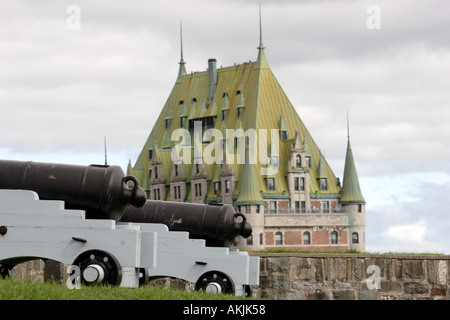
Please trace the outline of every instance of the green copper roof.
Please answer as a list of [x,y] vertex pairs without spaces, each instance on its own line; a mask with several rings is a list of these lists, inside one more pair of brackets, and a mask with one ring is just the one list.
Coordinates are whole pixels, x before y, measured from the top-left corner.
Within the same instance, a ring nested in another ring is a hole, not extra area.
[[246,148],[246,160],[243,166],[242,179],[240,187],[240,191],[239,196],[236,202],[237,205],[258,205],[265,204],[261,194],[257,177],[255,165],[250,164],[248,154],[250,149]]
[[343,182],[342,191],[341,202],[356,203],[365,203],[365,201],[361,191],[358,178],[351,147],[350,144],[350,140],[348,137],[348,143],[345,164]]

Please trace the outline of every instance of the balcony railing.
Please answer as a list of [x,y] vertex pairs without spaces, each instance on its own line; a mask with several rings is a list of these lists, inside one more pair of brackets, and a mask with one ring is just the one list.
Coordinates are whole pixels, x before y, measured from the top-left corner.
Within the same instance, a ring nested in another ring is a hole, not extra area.
[[286,208],[279,208],[275,209],[265,208],[264,211],[265,214],[343,214],[348,213],[343,209],[337,211],[333,209],[325,209],[315,208],[315,207],[309,210],[308,210],[300,208],[296,209]]

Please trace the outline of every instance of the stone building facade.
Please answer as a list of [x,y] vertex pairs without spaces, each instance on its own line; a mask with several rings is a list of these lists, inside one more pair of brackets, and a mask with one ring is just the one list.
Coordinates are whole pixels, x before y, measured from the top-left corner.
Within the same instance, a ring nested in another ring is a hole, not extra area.
[[177,80],[135,164],[128,164],[128,174],[134,175],[146,191],[149,199],[201,203],[223,203],[233,205],[237,211],[244,213],[253,228],[253,235],[247,239],[237,239],[236,247],[253,250],[275,248],[312,250],[332,250],[343,251],[350,249],[365,251],[365,201],[361,192],[349,138],[345,163],[343,183],[335,175],[298,114],[274,76],[266,58],[263,44],[260,38],[257,60],[218,69],[216,59],[208,59],[208,71],[187,73],[182,52]]

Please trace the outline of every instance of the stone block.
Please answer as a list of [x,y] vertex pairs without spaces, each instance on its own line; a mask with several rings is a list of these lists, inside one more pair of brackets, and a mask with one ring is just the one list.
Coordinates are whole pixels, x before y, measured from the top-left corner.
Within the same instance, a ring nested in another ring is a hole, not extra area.
[[394,264],[394,274],[397,279],[401,279],[402,277],[402,260],[395,259]]
[[359,291],[359,300],[377,300],[377,294],[378,290],[376,289],[369,289],[366,284],[365,282],[359,284],[358,293]]
[[427,267],[427,271],[428,279],[429,283],[434,284],[432,285],[445,286],[447,283],[447,275],[448,271],[447,268],[447,264],[445,260],[428,260],[426,263]]
[[315,259],[313,260],[314,270],[314,276],[316,281],[319,282],[323,280],[324,278],[323,263],[323,259]]
[[380,284],[380,291],[383,292],[402,292],[403,289],[401,283],[394,281],[390,280],[392,281],[381,281]]
[[415,282],[406,282],[408,283],[404,283],[404,292],[407,294],[424,294],[428,293],[429,289],[429,286],[426,284]]
[[276,272],[285,273],[289,274],[290,268],[290,257],[268,257],[267,260],[267,271],[270,272]]
[[289,291],[287,292],[285,292],[279,293],[278,298],[280,300],[304,300],[304,298],[302,292],[298,291],[292,291],[294,292]]
[[365,259],[355,258],[354,257],[352,266],[353,274],[353,279],[351,280],[359,281],[363,280],[365,277],[365,269],[366,271],[364,260]]
[[425,270],[423,266],[423,260],[404,260],[402,266],[402,277],[406,279],[425,279]]
[[327,294],[325,292],[321,291],[317,291],[314,293],[308,294],[306,300],[329,300],[329,298]]
[[314,275],[314,271],[308,258],[293,258],[292,261],[292,279],[295,280],[312,280]]
[[431,291],[430,295],[433,297],[438,296],[444,296],[445,298],[446,294],[446,290],[442,288],[432,288]]
[[271,275],[269,276],[261,276],[260,279],[260,287],[263,289],[288,290],[290,289],[289,282],[289,277],[285,275]]
[[293,282],[292,285],[292,289],[306,291],[323,291],[323,283],[319,282],[313,282],[315,283],[307,282]]
[[354,290],[334,290],[332,291],[333,299],[336,300],[355,300],[355,294]]

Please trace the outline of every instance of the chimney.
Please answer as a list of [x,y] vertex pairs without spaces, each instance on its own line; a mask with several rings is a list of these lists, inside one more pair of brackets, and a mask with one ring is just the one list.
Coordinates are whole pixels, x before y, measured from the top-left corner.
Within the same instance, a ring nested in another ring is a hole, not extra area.
[[208,100],[209,100],[213,99],[217,84],[217,71],[216,64],[217,60],[215,59],[210,59],[208,60],[209,80],[209,89]]

